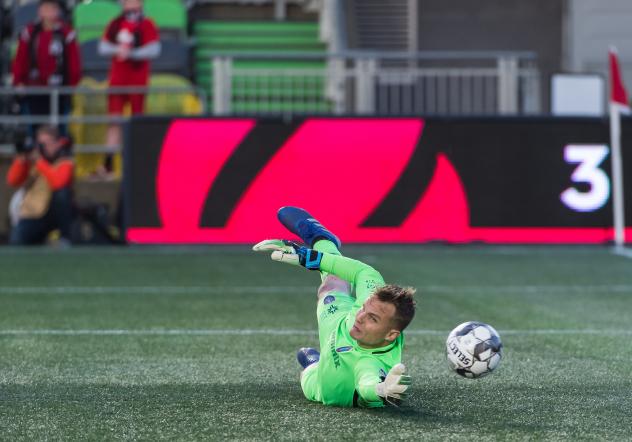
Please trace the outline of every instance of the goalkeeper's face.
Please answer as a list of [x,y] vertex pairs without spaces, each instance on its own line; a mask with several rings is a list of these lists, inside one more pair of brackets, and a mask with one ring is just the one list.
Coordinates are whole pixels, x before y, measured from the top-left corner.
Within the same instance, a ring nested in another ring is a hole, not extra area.
[[357,341],[359,345],[365,348],[378,348],[389,344],[395,340],[400,333],[400,331],[394,328],[394,319],[396,312],[395,306],[390,303],[380,301],[376,296],[371,296],[364,304],[358,312],[353,326],[349,334]]

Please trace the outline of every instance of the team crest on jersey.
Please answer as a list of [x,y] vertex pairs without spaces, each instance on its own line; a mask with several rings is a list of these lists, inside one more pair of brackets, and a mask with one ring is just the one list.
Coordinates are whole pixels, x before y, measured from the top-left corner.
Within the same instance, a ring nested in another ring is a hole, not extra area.
[[369,290],[374,290],[377,288],[378,284],[375,280],[367,280],[366,283],[366,288]]
[[126,45],[130,45],[133,43],[134,37],[130,30],[126,29],[123,29],[118,33],[116,38],[118,43]]
[[336,348],[336,352],[340,353],[345,352],[351,351],[354,348],[351,346],[344,346]]
[[54,56],[58,56],[62,54],[63,50],[63,46],[61,42],[59,40],[53,39],[50,44],[49,47],[49,55]]
[[323,302],[325,305],[334,302],[336,298],[334,297],[336,296],[329,295],[324,298]]

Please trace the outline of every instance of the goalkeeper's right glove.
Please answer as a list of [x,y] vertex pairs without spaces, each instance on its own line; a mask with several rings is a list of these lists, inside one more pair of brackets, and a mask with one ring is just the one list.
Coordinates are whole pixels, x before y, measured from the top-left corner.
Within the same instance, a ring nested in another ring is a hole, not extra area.
[[384,402],[398,407],[402,401],[406,399],[407,395],[406,391],[411,384],[411,377],[405,374],[406,369],[404,364],[400,363],[391,368],[384,381],[376,385],[376,394],[381,397]]
[[319,270],[323,254],[316,250],[310,249],[295,242],[287,240],[264,240],[253,246],[253,251],[272,252],[271,259],[280,262],[296,265],[300,265],[310,270]]

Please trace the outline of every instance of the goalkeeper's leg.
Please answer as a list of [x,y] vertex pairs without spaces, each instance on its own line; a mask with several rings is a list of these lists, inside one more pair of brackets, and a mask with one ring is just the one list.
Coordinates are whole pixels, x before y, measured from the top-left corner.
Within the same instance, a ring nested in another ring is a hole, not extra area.
[[[318,251],[335,255],[341,255],[339,250],[341,243],[337,236],[334,234],[309,213],[303,209],[298,207],[287,206],[279,209],[277,216],[280,222],[291,232],[299,236],[304,243],[309,247]],[[318,291],[318,299],[320,300],[326,296],[331,292],[336,292],[340,294],[350,295],[353,288],[348,282],[327,273],[320,271],[322,283]]]
[[[321,271],[320,273],[322,282],[318,290],[317,296],[319,301],[330,293],[334,292],[342,294],[350,295],[352,291],[351,284],[348,282],[336,276],[328,274],[327,272]],[[336,255],[341,255],[340,251],[334,243],[328,240],[319,240],[314,245],[314,249],[319,251]]]
[[[339,249],[341,243],[337,236],[330,231],[315,218],[305,210],[298,207],[287,206],[279,209],[277,215],[280,222],[291,232],[300,237],[307,247],[323,252],[341,256]],[[321,271],[321,279],[324,282],[328,275],[327,273]]]
[[305,397],[309,400],[318,402],[322,402],[322,398],[319,379],[319,365],[320,364],[316,363],[309,366],[301,372],[300,376],[300,380],[301,388],[303,392]]
[[279,208],[277,215],[280,222],[291,232],[295,234],[310,248],[314,248],[316,241],[323,239],[333,242],[339,248],[341,243],[337,237],[304,209],[290,206]]

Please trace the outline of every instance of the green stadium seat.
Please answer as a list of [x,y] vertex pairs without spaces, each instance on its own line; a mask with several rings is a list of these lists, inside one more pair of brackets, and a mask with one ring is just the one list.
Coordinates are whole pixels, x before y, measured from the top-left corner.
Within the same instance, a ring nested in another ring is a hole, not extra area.
[[152,19],[160,30],[161,34],[161,39],[165,37],[174,36],[177,38],[185,38],[187,31],[187,11],[181,0],[145,0],[144,5],[144,11],[146,16]]
[[194,27],[196,34],[208,32],[210,33],[245,34],[261,34],[259,33],[271,34],[275,33],[285,35],[307,34],[317,38],[319,30],[318,24],[313,22],[277,22],[273,21],[251,22],[230,22],[224,21],[220,22],[212,21],[198,21]]
[[80,43],[101,38],[108,23],[122,12],[118,2],[109,0],[90,0],[79,3],[73,10],[73,23],[78,36],[78,40]]
[[[198,21],[193,26],[196,48],[194,52],[194,75],[197,84],[206,89],[209,97],[212,98],[212,64],[211,57],[214,52],[224,52],[232,54],[253,54],[248,58],[239,58],[234,61],[233,67],[240,70],[267,71],[255,77],[238,75],[233,78],[232,90],[233,94],[232,109],[236,112],[325,112],[331,110],[331,105],[325,96],[324,77],[314,76],[304,81],[292,81],[273,74],[274,70],[295,69],[305,69],[307,77],[309,71],[324,71],[326,64],[324,60],[326,47],[319,39],[319,28],[316,22],[280,22],[272,21],[258,22]],[[323,59],[275,59],[257,58],[257,54],[265,53],[288,54],[308,54],[323,55]]]

